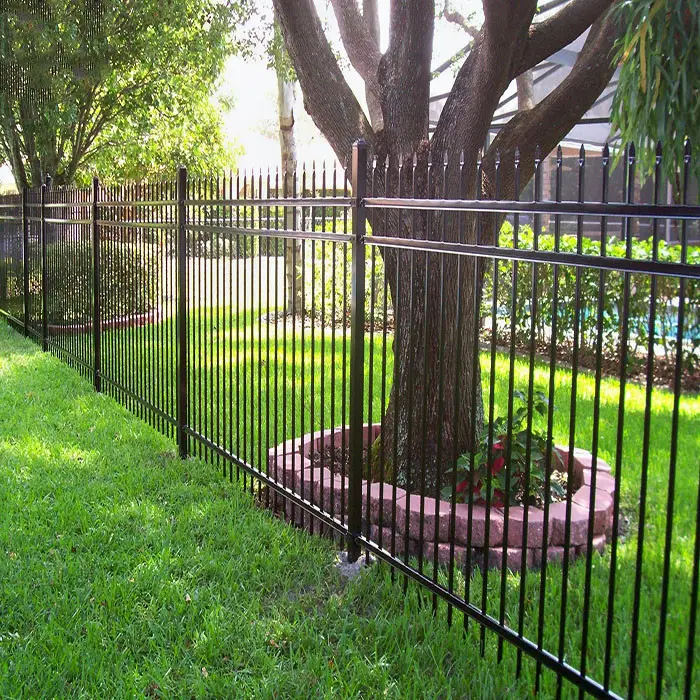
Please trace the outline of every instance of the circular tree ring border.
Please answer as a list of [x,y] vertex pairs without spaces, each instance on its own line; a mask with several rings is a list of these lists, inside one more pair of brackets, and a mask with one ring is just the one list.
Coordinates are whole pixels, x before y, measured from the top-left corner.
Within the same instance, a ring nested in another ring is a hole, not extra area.
[[[138,327],[159,321],[162,317],[160,309],[153,309],[148,312],[110,319],[101,322],[100,326],[102,331]],[[91,332],[93,328],[93,324],[91,321],[83,324],[48,324],[47,328],[49,335],[53,336],[70,335],[76,335]]]
[[[524,567],[540,567],[543,557],[544,509],[530,506],[527,513],[526,548],[522,551],[525,507],[510,506],[506,524],[505,509],[457,502],[453,510],[451,502],[408,493],[403,489],[384,482],[362,481],[363,533],[380,546],[401,556],[408,549],[409,554],[418,556],[421,525],[423,538],[423,557],[434,561],[436,545],[438,564],[449,564],[454,549],[455,564],[463,566],[466,561],[468,544],[472,549],[471,559],[477,566],[502,567],[504,554],[507,568],[518,572]],[[347,517],[348,478],[323,467],[314,467],[310,459],[312,454],[327,445],[349,448],[349,429],[346,425],[306,434],[279,444],[268,451],[269,476],[338,518]],[[578,487],[572,496],[569,523],[569,559],[587,554],[590,516],[593,509],[593,547],[601,552],[611,535],[616,482],[607,463],[599,457],[595,460],[589,451],[576,448],[571,456],[567,447],[556,445],[567,471],[572,456],[574,484]],[[567,501],[549,504],[546,555],[547,561],[562,561],[566,542]],[[363,444],[371,444],[381,432],[381,424],[365,425],[363,429]],[[301,525],[303,517],[300,510],[287,506],[288,517]],[[285,498],[275,494],[272,505],[281,506]],[[596,479],[595,493],[591,491],[594,467]],[[449,537],[454,517],[454,541]],[[489,522],[488,544],[486,540],[486,518]]]

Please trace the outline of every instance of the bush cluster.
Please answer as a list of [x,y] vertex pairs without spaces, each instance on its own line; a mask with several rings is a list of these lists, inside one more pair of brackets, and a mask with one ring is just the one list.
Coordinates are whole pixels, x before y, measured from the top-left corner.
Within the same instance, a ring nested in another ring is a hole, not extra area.
[[228,258],[232,257],[237,259],[252,258],[258,255],[268,256],[283,255],[284,251],[284,238],[272,238],[250,235],[229,236],[222,234],[197,233],[188,238],[188,256],[200,258]]
[[[602,282],[600,270],[542,263],[537,264],[537,276],[533,290],[533,266],[529,263],[519,263],[515,284],[515,296],[513,301],[513,264],[512,260],[500,259],[498,263],[498,282],[496,290],[496,333],[501,342],[510,340],[511,325],[514,321],[515,345],[529,345],[532,328],[533,297],[537,299],[537,311],[534,327],[535,341],[539,347],[548,346],[553,339],[560,348],[572,346],[576,319],[576,284],[579,277],[579,346],[583,352],[595,350],[598,334],[598,294],[601,289],[602,315],[601,332],[603,357],[618,361],[622,349],[625,273],[616,271],[604,271]],[[656,276],[629,273],[630,290],[628,315],[628,354],[631,362],[644,355],[649,341],[651,296],[656,300],[656,316],[654,330],[656,352],[671,360],[675,359],[680,286],[677,278]],[[685,283],[683,360],[686,366],[696,366],[700,361],[700,284],[693,279]],[[483,318],[493,318],[494,265],[487,265],[482,303]],[[658,260],[664,262],[681,262],[681,246],[659,241],[657,252]],[[652,260],[653,241],[633,239],[631,243],[632,258],[639,260]],[[612,237],[607,239],[605,252],[608,257],[625,258],[628,253],[626,242]],[[518,231],[517,248],[527,250],[534,249],[534,235],[530,226],[521,226]],[[601,242],[583,237],[580,242],[583,255],[601,256]],[[514,248],[514,232],[511,224],[505,223],[501,230],[498,244],[502,247]],[[559,248],[562,252],[577,253],[579,242],[575,235],[561,235]],[[555,240],[552,234],[541,234],[538,240],[539,250],[555,250]],[[692,247],[687,250],[688,263],[700,265],[700,248]],[[555,337],[551,338],[555,315],[553,291],[555,276],[558,282]]]
[[[103,242],[101,252],[101,303],[102,319],[106,320],[150,311],[158,305],[159,269],[159,253],[139,245],[108,240]],[[47,269],[48,321],[54,324],[82,323],[92,319],[92,300],[91,296],[92,274],[92,255],[91,246],[80,242],[62,242],[47,245]],[[40,271],[36,271],[30,281],[30,292],[41,293]]]
[[[313,307],[315,317],[324,319],[326,324],[348,324],[350,320],[351,302],[352,260],[351,250],[348,245],[319,241],[304,241],[305,270],[305,306],[309,313]],[[386,305],[387,324],[391,324],[393,317],[393,309],[390,292],[385,280],[383,257],[376,248],[368,248],[365,263],[365,317],[368,323],[383,325]]]

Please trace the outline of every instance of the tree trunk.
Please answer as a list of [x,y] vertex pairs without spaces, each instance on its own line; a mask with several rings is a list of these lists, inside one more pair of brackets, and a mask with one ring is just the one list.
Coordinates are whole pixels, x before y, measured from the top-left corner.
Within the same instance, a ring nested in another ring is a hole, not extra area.
[[[484,420],[478,347],[481,294],[484,267],[477,258],[382,248],[386,280],[394,306],[394,377],[381,435],[372,447],[371,476],[372,480],[396,478],[398,484],[413,491],[435,496],[448,480],[447,469],[454,465],[455,458],[468,451],[482,431]],[[414,239],[474,242],[476,235],[475,216],[417,212],[415,216],[387,216],[387,235]],[[416,174],[416,196],[458,196],[460,191],[445,190],[441,167],[432,166],[429,178],[424,153]],[[403,196],[413,196],[412,183],[403,182]],[[474,174],[467,190],[463,182],[462,195],[474,187]],[[482,232],[485,237],[494,225],[482,226]],[[448,167],[458,174],[456,163]],[[448,184],[456,178],[448,177]]]
[[[396,326],[394,341],[394,381],[383,423],[383,430],[374,449],[372,479],[378,479],[381,468],[382,440],[383,444],[385,479],[395,475],[400,486],[429,495],[437,493],[447,480],[446,470],[454,465],[455,457],[469,450],[473,436],[480,434],[483,424],[483,410],[479,362],[474,363],[474,343],[478,338],[478,306],[480,302],[476,281],[480,276],[475,259],[402,251],[385,255],[385,264],[395,302]],[[394,434],[399,438],[394,446]]]
[[535,105],[533,74],[531,69],[521,74],[516,78],[517,95],[518,107],[518,111],[522,111],[532,109]]
[[[295,83],[278,66],[277,71],[279,130],[279,137],[281,156],[281,168],[284,191],[284,196],[291,195],[291,186],[296,168],[297,156],[294,126]],[[293,239],[285,239],[285,311],[290,314],[294,310],[298,311],[302,308],[301,241]],[[284,228],[291,230],[294,226],[294,210],[290,207],[286,207],[284,217]]]

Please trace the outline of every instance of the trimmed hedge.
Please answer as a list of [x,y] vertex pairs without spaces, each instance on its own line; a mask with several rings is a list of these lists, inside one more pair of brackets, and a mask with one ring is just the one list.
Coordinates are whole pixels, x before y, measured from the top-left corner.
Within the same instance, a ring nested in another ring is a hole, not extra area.
[[[101,296],[102,318],[106,320],[147,312],[156,307],[158,303],[157,293],[160,271],[158,263],[160,252],[143,250],[143,246],[108,240],[102,243],[101,254]],[[79,323],[89,321],[92,317],[91,281],[92,275],[92,254],[90,245],[78,242],[62,242],[47,245],[47,276],[46,280],[49,302],[48,309],[49,323],[58,324]],[[40,279],[36,278],[32,287],[40,292]]]
[[[512,303],[513,281],[513,261],[498,260],[498,275],[496,330],[500,340],[510,340],[511,317],[514,316],[516,345],[526,345],[530,342],[533,289],[533,266],[529,263],[519,262],[516,283],[515,304]],[[605,359],[619,360],[621,351],[622,319],[625,276],[623,272],[607,271],[604,275],[602,302],[602,348]],[[657,352],[669,359],[675,358],[678,309],[679,282],[676,278],[657,276],[655,280],[656,322],[654,330]],[[631,361],[645,353],[649,339],[650,300],[652,296],[652,277],[647,274],[630,274],[629,312],[627,317],[629,334],[628,351]],[[579,343],[583,351],[594,351],[598,333],[598,293],[600,286],[600,271],[578,267],[580,283]],[[560,347],[572,346],[575,321],[577,267],[558,265],[558,286],[556,342]],[[553,264],[539,263],[536,285],[537,315],[534,331],[537,344],[541,346],[550,344],[553,321],[553,292],[555,271]],[[700,283],[690,279],[685,286],[685,306],[683,360],[687,366],[696,366],[700,361]],[[488,319],[492,315],[493,265],[489,264],[486,270],[481,314]],[[681,262],[681,246],[658,241],[658,261]],[[633,239],[631,247],[633,259],[651,260],[653,252],[653,241]],[[623,258],[627,256],[626,243],[611,236],[606,243],[607,257]],[[530,226],[520,226],[518,233],[518,249],[533,250],[534,234]],[[507,248],[514,248],[513,226],[506,222],[500,231],[499,246]],[[580,244],[584,255],[600,256],[601,242],[583,237]],[[573,235],[561,235],[559,248],[562,252],[577,253],[578,238]],[[541,234],[538,241],[539,250],[554,250],[554,235]],[[700,265],[700,248],[688,248],[688,263]]]

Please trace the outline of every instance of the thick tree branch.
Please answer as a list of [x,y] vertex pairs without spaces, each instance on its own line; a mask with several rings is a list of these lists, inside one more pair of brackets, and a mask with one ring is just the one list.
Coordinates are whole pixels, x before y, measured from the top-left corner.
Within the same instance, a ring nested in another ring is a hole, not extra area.
[[[381,38],[379,16],[377,0],[363,0],[363,19],[368,32],[374,41],[377,47],[381,47]],[[366,85],[365,93],[371,122],[375,132],[380,131],[383,127],[383,116],[379,92],[374,92],[369,85]]]
[[523,52],[513,66],[512,78],[533,67],[573,41],[579,36],[611,7],[615,0],[574,0],[553,16],[541,22],[533,24]]
[[520,46],[527,40],[527,33],[536,9],[536,0],[484,0],[485,22],[470,52],[458,73],[452,89],[443,109],[432,139],[433,151],[437,153],[447,152],[453,160],[463,150],[467,162],[475,161],[479,150],[483,144],[495,110],[501,97],[511,80],[509,67]]
[[338,24],[342,41],[351,63],[365,82],[368,90],[375,95],[379,96],[379,85],[377,77],[377,73],[381,56],[378,44],[372,36],[366,23],[359,11],[356,0],[331,0],[334,11]]
[[610,80],[614,71],[612,60],[612,49],[618,30],[613,19],[608,16],[600,19],[593,25],[582,50],[571,72],[546,98],[529,110],[516,114],[499,133],[484,158],[484,169],[487,179],[493,181],[494,164],[497,152],[501,154],[501,196],[506,199],[514,197],[514,173],[512,165],[516,146],[520,151],[520,180],[523,185],[533,176],[535,151],[539,145],[542,158],[551,152],[593,104]]
[[275,9],[278,14],[286,48],[294,65],[304,98],[304,106],[318,127],[327,139],[341,163],[349,157],[352,144],[357,138],[364,138],[373,147],[375,139],[374,132],[344,77],[328,42],[312,0],[273,0]]
[[394,144],[405,156],[415,150],[422,139],[427,139],[432,55],[435,14],[434,0],[407,3],[400,0],[392,0],[390,16],[390,41],[389,48],[380,61],[379,76],[386,134],[388,142]]
[[363,0],[363,19],[369,33],[379,49],[380,46],[380,26],[377,0]]
[[537,0],[482,0],[484,19],[482,30],[490,36],[497,39],[503,44],[510,41],[511,45],[520,40],[520,34],[518,30],[525,22],[529,26],[536,11]]

